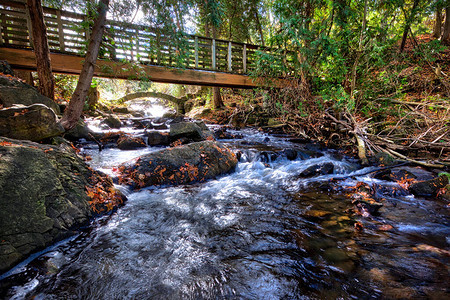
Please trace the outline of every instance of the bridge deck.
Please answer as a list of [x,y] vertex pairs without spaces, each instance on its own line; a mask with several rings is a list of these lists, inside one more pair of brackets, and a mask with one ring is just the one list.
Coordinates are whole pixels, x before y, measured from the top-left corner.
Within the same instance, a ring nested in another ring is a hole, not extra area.
[[[258,53],[270,53],[287,64],[293,59],[288,55],[280,55],[274,50],[254,45],[185,34],[174,36],[165,35],[160,29],[146,26],[108,20],[102,44],[95,76],[128,79],[148,78],[153,81],[176,83],[248,88],[267,84],[277,86],[284,86],[284,80],[278,79],[267,82],[254,82],[248,75],[255,67]],[[49,8],[44,8],[45,19],[53,68],[55,72],[74,74],[80,73],[89,35],[87,16],[81,14]],[[0,59],[7,59],[13,68],[34,70],[36,66],[32,49],[31,25],[24,2],[0,0]]]

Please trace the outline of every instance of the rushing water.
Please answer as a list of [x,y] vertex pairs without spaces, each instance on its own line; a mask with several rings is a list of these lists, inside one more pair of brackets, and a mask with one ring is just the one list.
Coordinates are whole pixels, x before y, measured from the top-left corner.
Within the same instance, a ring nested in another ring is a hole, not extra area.
[[[276,151],[288,147],[306,149],[315,147],[295,145],[281,138],[246,130],[243,139],[223,141],[229,146],[242,152],[242,158],[234,173],[203,183],[186,186],[147,189],[131,192],[121,187],[128,196],[128,202],[114,214],[99,220],[84,232],[51,248],[27,264],[23,264],[2,276],[0,296],[13,299],[307,299],[428,298],[449,299],[449,246],[448,207],[439,201],[416,198],[404,192],[386,192],[384,204],[379,216],[359,216],[349,212],[354,206],[345,188],[363,182],[391,188],[397,184],[374,179],[364,174],[371,169],[362,169],[352,160],[332,151],[321,151],[322,156],[316,155],[300,157],[293,161],[280,157],[272,161],[261,158],[260,151]],[[159,148],[130,151],[106,149],[101,152],[87,147],[84,151],[93,157],[92,165],[112,174],[111,170],[120,163]],[[332,162],[335,167],[334,174],[307,179],[297,178],[310,165]],[[363,231],[356,230],[354,225],[358,220],[364,227]],[[383,230],[387,224],[392,226],[392,230]]]

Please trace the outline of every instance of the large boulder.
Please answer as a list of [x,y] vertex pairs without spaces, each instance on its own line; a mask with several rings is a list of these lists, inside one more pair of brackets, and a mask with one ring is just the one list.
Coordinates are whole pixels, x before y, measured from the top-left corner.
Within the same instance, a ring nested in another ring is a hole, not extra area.
[[2,136],[17,139],[21,139],[35,141],[39,141],[43,139],[56,136],[62,134],[64,131],[63,127],[58,123],[54,111],[50,109],[46,106],[41,104],[34,104],[29,106],[15,106],[0,110],[0,136]]
[[0,76],[0,106],[6,107],[10,107],[16,104],[19,104],[27,106],[34,104],[43,104],[52,109],[56,114],[60,114],[60,109],[58,105],[52,100],[42,95],[33,87],[17,79],[4,76]]
[[102,209],[111,208],[124,200],[122,194],[114,189],[111,179],[107,175],[91,170],[67,143],[56,146],[45,145],[31,142],[0,138],[0,273],[8,269],[31,253],[48,246],[58,240],[66,237],[77,227],[87,222],[92,215]]
[[203,141],[182,146],[166,149],[141,156],[134,165],[128,166],[124,165],[119,168],[125,175],[121,177],[130,179],[130,184],[140,187],[145,187],[155,185],[177,185],[203,181],[231,171],[237,165],[237,159],[235,154],[218,142],[212,141]]

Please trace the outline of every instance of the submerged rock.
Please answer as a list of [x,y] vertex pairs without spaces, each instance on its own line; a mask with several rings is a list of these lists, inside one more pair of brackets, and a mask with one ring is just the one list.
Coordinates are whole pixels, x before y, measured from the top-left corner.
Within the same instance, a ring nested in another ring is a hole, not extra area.
[[235,154],[218,142],[210,141],[204,141],[167,149],[147,154],[139,158],[134,165],[120,167],[124,174],[123,178],[129,178],[132,184],[141,187],[145,187],[155,185],[177,185],[203,181],[231,171],[237,165],[237,159]]
[[16,106],[4,109],[0,109],[0,136],[2,136],[17,139],[21,139],[35,141],[40,141],[46,138],[53,137],[62,134],[64,131],[63,127],[57,122],[57,118],[53,110],[42,104],[34,104],[29,106]]
[[111,180],[108,176],[92,170],[83,161],[70,146],[63,144],[56,146],[43,145],[31,142],[0,138],[0,273],[8,269],[31,253],[48,246],[58,240],[67,237],[72,230],[87,222],[93,214],[107,207],[111,208],[125,199],[122,194],[115,189]]

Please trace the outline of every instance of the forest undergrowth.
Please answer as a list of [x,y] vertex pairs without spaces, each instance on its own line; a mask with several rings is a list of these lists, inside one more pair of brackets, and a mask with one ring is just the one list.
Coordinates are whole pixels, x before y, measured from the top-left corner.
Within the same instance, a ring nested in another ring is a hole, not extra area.
[[449,168],[450,162],[450,49],[439,45],[428,34],[409,40],[403,53],[399,53],[396,46],[387,52],[383,65],[369,67],[359,71],[358,92],[351,96],[349,79],[336,87],[332,87],[325,91],[311,80],[293,79],[291,85],[282,89],[274,89],[270,91],[251,94],[229,92],[224,95],[225,104],[232,106],[224,110],[217,110],[210,118],[217,122],[233,126],[254,125],[258,126],[265,125],[268,118],[275,117],[278,121],[277,129],[289,134],[320,142],[329,147],[340,148],[359,157],[363,163],[367,163],[369,158],[379,153],[386,153],[395,158],[430,167]]

